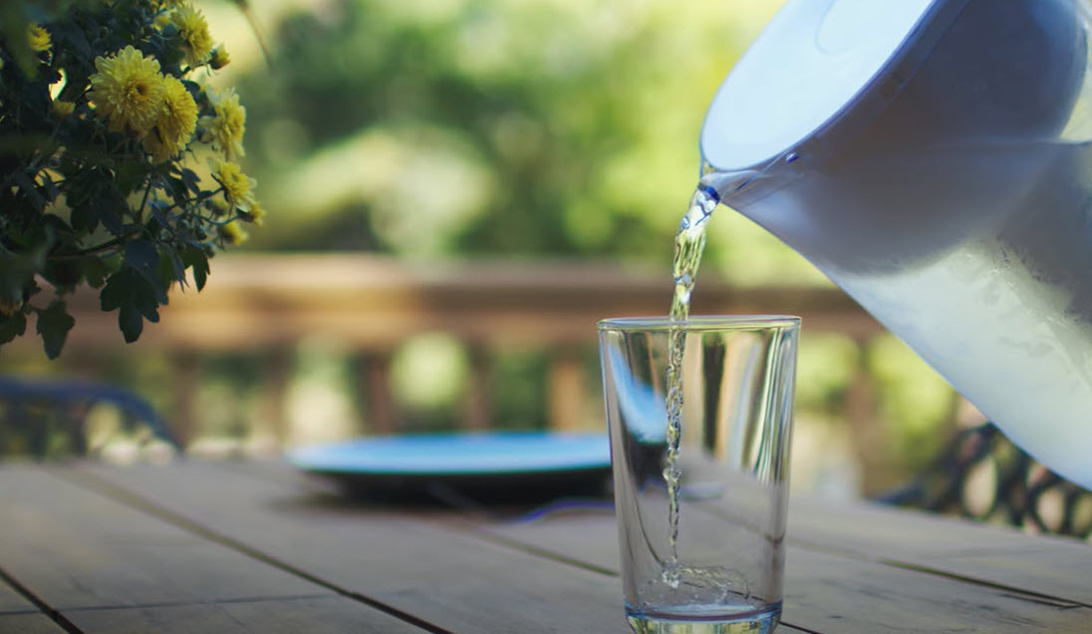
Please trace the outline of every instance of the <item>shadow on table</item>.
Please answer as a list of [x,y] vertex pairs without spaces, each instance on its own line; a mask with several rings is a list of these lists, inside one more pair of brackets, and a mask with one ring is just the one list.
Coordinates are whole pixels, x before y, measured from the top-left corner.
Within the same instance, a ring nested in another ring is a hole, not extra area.
[[613,513],[613,501],[609,487],[609,477],[597,474],[574,474],[569,478],[556,479],[548,483],[515,477],[499,484],[495,478],[486,483],[420,479],[399,483],[384,482],[382,487],[367,479],[337,478],[315,475],[316,486],[309,494],[284,501],[279,506],[332,512],[345,511],[393,511],[404,513],[448,511],[501,521],[529,521],[556,513],[578,509]]

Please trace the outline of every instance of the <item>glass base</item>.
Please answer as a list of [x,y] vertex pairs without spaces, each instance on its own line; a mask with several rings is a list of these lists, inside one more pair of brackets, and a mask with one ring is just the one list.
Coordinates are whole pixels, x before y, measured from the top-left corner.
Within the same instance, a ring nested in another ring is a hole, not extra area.
[[776,629],[781,617],[782,607],[780,603],[740,613],[712,615],[707,613],[681,614],[658,614],[646,612],[632,612],[627,610],[627,616],[630,626],[636,634],[770,634]]

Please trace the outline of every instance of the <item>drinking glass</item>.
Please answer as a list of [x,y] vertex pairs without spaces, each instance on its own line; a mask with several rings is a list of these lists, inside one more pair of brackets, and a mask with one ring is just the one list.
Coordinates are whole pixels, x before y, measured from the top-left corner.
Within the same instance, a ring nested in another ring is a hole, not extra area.
[[[610,441],[626,615],[637,634],[728,634],[773,632],[780,620],[796,354],[800,318],[788,316],[718,316],[676,321],[665,318],[627,318],[606,320],[599,323],[600,354]],[[669,424],[668,397],[672,376],[681,380],[682,400],[676,427]],[[677,373],[667,370],[674,346],[682,352]]]

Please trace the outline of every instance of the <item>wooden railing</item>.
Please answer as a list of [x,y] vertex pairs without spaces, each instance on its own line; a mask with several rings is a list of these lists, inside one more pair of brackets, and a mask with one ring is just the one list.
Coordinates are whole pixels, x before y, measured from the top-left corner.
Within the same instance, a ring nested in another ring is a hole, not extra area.
[[[175,289],[159,324],[148,324],[135,350],[167,353],[177,372],[178,407],[167,416],[183,441],[195,430],[194,395],[199,381],[197,360],[202,353],[265,351],[271,361],[265,364],[263,382],[272,400],[265,415],[273,435],[284,438],[284,408],[279,406],[289,379],[292,346],[318,332],[364,359],[361,387],[368,394],[365,416],[371,431],[382,434],[397,429],[399,416],[390,394],[389,371],[391,356],[399,345],[416,334],[438,331],[449,333],[468,345],[473,366],[461,416],[467,429],[484,428],[491,424],[490,369],[491,352],[508,347],[534,347],[551,351],[548,421],[559,430],[579,427],[588,370],[579,359],[596,338],[596,322],[605,317],[665,314],[672,286],[664,270],[598,262],[470,261],[412,264],[370,255],[318,255],[222,256],[212,260],[212,274],[205,290]],[[706,275],[694,297],[694,313],[782,313],[802,316],[804,332],[828,331],[847,335],[863,345],[883,328],[837,288],[737,288]],[[65,355],[97,355],[122,347],[115,314],[100,313],[94,292],[80,292],[69,302],[79,324],[69,335]],[[872,415],[869,382],[862,366],[860,379],[850,388],[846,405],[851,424],[866,426]],[[29,336],[11,347],[26,354],[38,343]]]

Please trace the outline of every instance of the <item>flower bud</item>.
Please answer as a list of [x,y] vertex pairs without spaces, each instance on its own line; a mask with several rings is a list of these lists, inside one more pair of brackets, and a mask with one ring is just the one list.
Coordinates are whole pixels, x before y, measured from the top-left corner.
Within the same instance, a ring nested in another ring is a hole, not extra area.
[[213,70],[217,70],[221,69],[230,63],[230,56],[222,44],[213,50],[209,64]]

